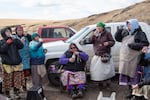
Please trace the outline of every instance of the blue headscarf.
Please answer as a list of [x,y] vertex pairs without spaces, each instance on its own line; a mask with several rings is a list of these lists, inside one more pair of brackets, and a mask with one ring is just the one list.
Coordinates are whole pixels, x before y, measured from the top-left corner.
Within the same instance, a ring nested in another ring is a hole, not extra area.
[[139,24],[137,19],[131,19],[126,21],[126,26],[129,22],[131,25],[130,32],[132,33],[136,30],[134,29],[138,29],[139,28]]

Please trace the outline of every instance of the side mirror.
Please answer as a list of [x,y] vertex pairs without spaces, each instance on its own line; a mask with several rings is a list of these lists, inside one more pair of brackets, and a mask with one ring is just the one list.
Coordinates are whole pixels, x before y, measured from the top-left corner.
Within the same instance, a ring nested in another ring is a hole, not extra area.
[[86,43],[84,43],[84,39],[79,42],[82,46],[83,45]]
[[89,38],[87,38],[80,41],[81,46],[82,45],[86,44],[90,44],[90,42]]

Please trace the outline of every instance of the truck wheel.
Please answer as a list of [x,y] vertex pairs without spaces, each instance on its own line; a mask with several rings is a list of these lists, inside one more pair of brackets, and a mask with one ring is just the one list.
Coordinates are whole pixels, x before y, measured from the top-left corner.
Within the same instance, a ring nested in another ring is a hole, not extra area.
[[[60,84],[60,74],[56,72],[58,71],[60,64],[59,66],[58,60],[57,58],[57,60],[49,61],[46,65],[48,77],[50,83],[55,86],[59,86]],[[52,72],[51,67],[51,65],[54,65],[55,67],[55,72]]]

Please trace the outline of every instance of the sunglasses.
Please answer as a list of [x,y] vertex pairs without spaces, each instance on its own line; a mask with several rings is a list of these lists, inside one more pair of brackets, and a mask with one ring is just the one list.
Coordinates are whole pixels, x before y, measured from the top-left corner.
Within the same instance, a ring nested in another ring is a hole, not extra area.
[[72,47],[69,49],[76,49],[76,47]]

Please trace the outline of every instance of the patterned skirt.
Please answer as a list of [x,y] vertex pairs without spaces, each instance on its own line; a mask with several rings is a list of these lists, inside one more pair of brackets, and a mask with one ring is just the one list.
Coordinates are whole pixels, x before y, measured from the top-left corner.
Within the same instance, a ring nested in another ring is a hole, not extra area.
[[61,80],[63,84],[63,86],[70,85],[76,85],[81,84],[85,84],[86,80],[86,76],[84,71],[73,72],[69,71],[64,71],[61,75]]
[[[8,73],[4,67],[5,66],[6,66],[6,65],[4,65],[2,65],[3,70],[2,71],[2,80],[3,78],[2,86],[2,90],[4,93],[7,89],[7,91],[14,88],[14,87],[19,89],[23,86],[25,86],[24,74],[23,71],[22,72],[19,68],[18,72],[16,69],[14,72],[14,70],[9,73]],[[13,66],[7,65],[8,66],[6,67],[13,67],[11,68],[19,66],[20,67],[23,65],[21,64],[19,65]]]

